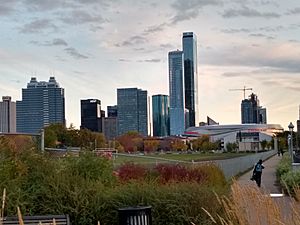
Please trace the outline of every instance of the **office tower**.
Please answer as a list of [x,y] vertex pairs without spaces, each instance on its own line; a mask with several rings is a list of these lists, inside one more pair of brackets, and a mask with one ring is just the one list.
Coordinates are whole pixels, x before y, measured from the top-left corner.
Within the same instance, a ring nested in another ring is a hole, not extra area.
[[0,132],[7,133],[15,133],[16,131],[16,103],[11,101],[11,97],[9,96],[3,96],[2,98],[2,102],[0,102]]
[[261,105],[258,109],[259,118],[258,123],[263,124],[267,124],[267,115],[266,108],[262,108]]
[[249,97],[250,98],[242,100],[241,107],[241,114],[242,124],[252,123],[259,124],[259,123],[266,124],[267,122],[266,108],[262,108],[260,105],[257,95],[256,96],[253,92]]
[[102,114],[104,113],[105,115],[105,112],[101,110],[101,101],[97,99],[88,99],[84,100],[81,100],[81,129],[85,128],[90,130],[94,132],[102,132],[102,127],[101,118],[103,118],[106,116]]
[[300,134],[300,105],[299,107],[299,119],[296,121],[297,125],[297,132],[299,136]]
[[104,135],[107,140],[112,140],[116,138],[118,134],[117,133],[117,117],[104,117],[106,118],[102,118],[102,129]]
[[169,97],[166,95],[153,95],[152,98],[152,109],[153,129],[153,136],[163,137],[165,136],[169,136],[169,121],[170,123],[169,114]]
[[112,140],[116,138],[118,134],[117,131],[117,114],[118,116],[117,109],[117,105],[113,105],[115,106],[107,106],[107,111],[108,117],[105,117],[103,121],[102,119],[102,124],[103,132],[107,140]]
[[180,135],[184,133],[185,127],[185,120],[184,97],[184,75],[183,56],[183,52],[178,50],[174,51],[168,53],[169,67],[169,85],[170,107],[170,135]]
[[197,56],[197,40],[196,35],[192,32],[184,32],[183,35],[182,41],[184,60],[184,77],[185,99],[185,107],[188,111],[189,124],[186,124],[186,128],[194,126],[198,124],[199,117],[198,114],[198,79]]
[[117,117],[118,113],[116,112],[118,112],[117,107],[117,105],[113,105],[115,106],[107,106],[107,111],[108,117]]
[[121,88],[117,90],[117,110],[118,108],[117,126],[118,134],[120,135],[128,132],[129,131],[136,131],[145,136],[149,135],[148,134],[148,126],[147,95],[147,91],[135,88]]
[[22,88],[22,101],[17,101],[16,107],[17,113],[17,132],[28,133],[37,133],[43,128],[48,125],[55,123],[60,123],[65,125],[65,104],[64,89],[60,87],[59,83],[55,79],[54,77],[50,77],[49,82],[43,81],[38,82],[36,78],[32,77],[26,88]]

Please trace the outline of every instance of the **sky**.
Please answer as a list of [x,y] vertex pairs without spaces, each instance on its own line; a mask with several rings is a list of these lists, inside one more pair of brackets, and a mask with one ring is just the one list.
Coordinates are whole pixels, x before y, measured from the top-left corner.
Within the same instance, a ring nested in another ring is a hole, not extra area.
[[[106,112],[106,105],[116,105],[117,88],[135,87],[147,90],[149,96],[157,94],[168,94],[168,52],[182,48],[182,32],[192,31],[197,35],[198,49],[198,71],[199,107],[200,121],[206,121],[206,116],[209,116],[221,124],[241,124],[240,109],[244,91],[230,91],[229,89],[251,88],[258,97],[262,106],[267,108],[267,119],[269,124],[281,124],[286,130],[289,122],[295,123],[299,118],[300,86],[300,4],[298,0],[129,0],[0,0],[0,96],[12,96],[14,101],[22,99],[22,88],[25,88],[31,77],[37,77],[38,81],[48,81],[50,76],[54,76],[65,90],[67,125],[74,124],[78,129],[80,125],[80,99],[96,98],[101,100],[102,107]],[[246,91],[246,96],[251,94],[251,91]]]

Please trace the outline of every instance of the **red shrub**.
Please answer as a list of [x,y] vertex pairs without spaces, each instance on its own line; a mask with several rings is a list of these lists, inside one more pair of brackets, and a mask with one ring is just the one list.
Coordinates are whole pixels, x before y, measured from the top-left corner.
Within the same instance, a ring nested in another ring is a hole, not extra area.
[[125,182],[133,179],[136,180],[143,179],[145,176],[147,172],[145,168],[139,165],[138,165],[131,163],[126,163],[119,168],[118,173],[119,180],[122,182]]
[[206,172],[204,168],[199,167],[193,168],[188,168],[184,166],[178,165],[161,165],[163,164],[159,165],[155,168],[158,171],[160,180],[162,183],[175,182],[192,182],[203,183],[207,181],[208,179],[208,173]]

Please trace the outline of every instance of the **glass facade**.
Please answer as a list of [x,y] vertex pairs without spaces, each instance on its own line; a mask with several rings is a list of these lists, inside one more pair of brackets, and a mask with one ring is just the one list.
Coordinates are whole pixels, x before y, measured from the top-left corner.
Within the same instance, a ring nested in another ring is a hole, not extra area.
[[184,133],[185,127],[185,121],[184,98],[184,83],[183,78],[184,80],[183,51],[173,51],[168,53],[169,67],[169,85],[170,107],[170,135],[180,135]]
[[169,136],[170,132],[169,123],[170,122],[169,115],[169,97],[166,95],[156,95],[152,96],[152,108],[153,128],[153,136],[163,137],[165,136]]
[[126,133],[129,131],[136,131],[145,136],[149,135],[148,134],[148,118],[147,91],[135,88],[121,88],[117,90],[117,107],[118,111],[117,122],[117,129],[119,135]]
[[249,97],[248,99],[244,99],[241,104],[241,116],[242,124],[247,124],[251,123],[258,124],[266,124],[267,122],[267,117],[266,108],[262,108],[259,103],[258,96],[252,93]]
[[116,112],[118,112],[117,105],[113,105],[115,106],[107,106],[107,111],[108,117],[117,117],[118,113]]
[[81,128],[85,128],[95,132],[102,132],[101,125],[101,101],[97,99],[87,99],[85,100],[81,100]]
[[188,111],[189,115],[188,116],[188,123],[185,128],[193,126],[198,125],[198,79],[197,56],[197,40],[196,35],[192,32],[184,32],[183,35],[182,42],[184,57],[184,75],[185,97],[185,107]]
[[65,106],[64,89],[59,86],[54,77],[50,77],[49,82],[42,81],[38,82],[34,76],[27,85],[27,88],[22,88],[22,101],[17,101],[16,107],[17,127],[17,132],[24,133],[37,133],[44,127],[51,124],[56,123],[60,123],[65,125]]
[[16,103],[11,101],[11,97],[9,96],[3,96],[2,98],[2,102],[0,102],[0,132],[9,133],[15,133],[16,131]]

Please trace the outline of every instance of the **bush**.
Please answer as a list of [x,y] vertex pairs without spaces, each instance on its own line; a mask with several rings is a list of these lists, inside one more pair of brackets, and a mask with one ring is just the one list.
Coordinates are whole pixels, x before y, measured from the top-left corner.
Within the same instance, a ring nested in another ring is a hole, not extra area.
[[84,225],[97,224],[97,220],[104,224],[118,224],[117,208],[141,205],[152,205],[153,225],[170,224],[189,224],[193,222],[197,224],[211,224],[209,217],[203,212],[202,207],[210,211],[214,216],[222,210],[215,197],[215,192],[220,196],[229,192],[224,176],[218,167],[207,164],[195,167],[172,166],[164,165],[155,170],[148,170],[138,165],[128,164],[120,168],[119,175],[120,183],[113,175],[113,170],[111,161],[88,153],[82,154],[78,157],[70,157],[54,159],[46,154],[42,154],[31,148],[23,151],[13,151],[4,142],[0,152],[0,189],[7,188],[6,215],[16,215],[16,206],[20,206],[24,215],[63,214],[69,214],[73,225]]

